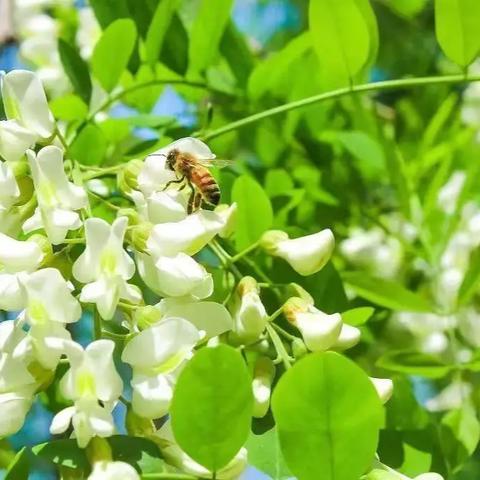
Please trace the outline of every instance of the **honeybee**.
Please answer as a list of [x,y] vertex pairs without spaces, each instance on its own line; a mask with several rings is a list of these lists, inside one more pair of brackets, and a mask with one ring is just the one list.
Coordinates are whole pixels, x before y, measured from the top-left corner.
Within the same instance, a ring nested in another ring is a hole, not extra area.
[[191,191],[188,203],[187,211],[189,214],[199,209],[203,201],[213,206],[218,206],[221,197],[221,193],[219,185],[209,170],[209,167],[215,166],[220,168],[232,164],[230,160],[206,159],[201,159],[190,153],[182,152],[178,149],[172,149],[167,155],[159,154],[166,157],[166,167],[176,173],[177,179],[169,181],[165,186],[164,190],[174,184],[179,184],[181,190],[188,186]]

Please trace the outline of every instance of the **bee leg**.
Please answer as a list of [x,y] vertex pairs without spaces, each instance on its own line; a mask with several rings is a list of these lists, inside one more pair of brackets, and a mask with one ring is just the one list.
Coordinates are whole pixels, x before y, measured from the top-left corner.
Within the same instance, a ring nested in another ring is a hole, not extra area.
[[193,212],[195,199],[196,197],[196,193],[192,187],[191,188],[191,193],[189,197],[187,208],[187,214],[191,214]]
[[199,192],[198,191],[196,195],[194,198],[194,203],[193,208],[194,206],[194,211],[198,210],[200,208],[202,201],[202,194]]
[[185,176],[182,176],[180,179],[172,180],[166,183],[162,191],[166,190],[170,185],[174,184],[178,184],[182,183],[185,179]]

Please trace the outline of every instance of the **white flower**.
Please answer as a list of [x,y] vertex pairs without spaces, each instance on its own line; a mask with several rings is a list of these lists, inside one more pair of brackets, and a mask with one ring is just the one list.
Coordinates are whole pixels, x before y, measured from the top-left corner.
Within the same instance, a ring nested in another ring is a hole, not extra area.
[[330,259],[334,248],[335,242],[333,234],[330,229],[326,229],[317,233],[294,239],[289,239],[285,232],[275,231],[269,231],[264,234],[261,240],[262,246],[272,255],[280,257],[287,261],[294,270],[301,275],[306,276],[316,273],[322,269]]
[[293,297],[288,300],[284,308],[285,314],[289,322],[296,326],[300,331],[307,348],[312,351],[325,351],[333,347],[338,340],[342,327],[342,320],[340,314],[337,313],[329,315],[320,311],[311,304],[302,299],[297,297]]
[[155,261],[153,257],[146,254],[138,253],[136,255],[138,270],[142,278],[149,288],[159,295],[173,297],[186,296],[188,295],[198,299],[202,299],[210,296],[213,292],[213,280],[211,274],[207,272],[204,267],[189,256],[183,253],[179,253],[174,256],[161,256]]
[[0,393],[0,407],[2,414],[0,417],[0,439],[14,434],[24,425],[25,418],[33,402],[33,397],[32,393],[27,391],[28,392],[14,392]]
[[2,210],[6,210],[14,204],[20,195],[20,191],[13,172],[8,163],[4,162],[0,162],[0,213]]
[[234,321],[234,333],[233,338],[246,344],[256,341],[265,329],[266,324],[268,319],[268,315],[259,295],[259,288],[256,281],[251,277],[244,277],[239,283],[237,287],[237,294],[234,299],[232,314]]
[[87,206],[87,198],[84,189],[68,181],[63,166],[63,153],[57,146],[48,146],[41,149],[37,155],[32,151],[26,151],[31,169],[38,201],[38,206],[33,217],[26,221],[23,228],[26,233],[43,227],[52,243],[56,245],[62,243],[66,236],[68,231],[81,227],[80,215],[75,211]]
[[47,369],[54,369],[59,361],[62,351],[51,347],[60,341],[71,339],[70,333],[65,327],[66,323],[76,322],[81,317],[81,307],[79,303],[71,293],[68,285],[58,270],[51,268],[46,268],[30,274],[21,276],[20,281],[26,296],[26,302],[25,317],[30,325],[29,339],[38,361]]
[[195,138],[187,137],[175,141],[167,146],[162,148],[150,155],[145,160],[144,165],[138,177],[139,188],[147,197],[154,192],[162,190],[166,183],[176,178],[175,173],[166,167],[166,158],[169,152],[176,149],[183,153],[193,154],[196,158],[206,160],[214,159],[215,156],[206,144]]
[[259,357],[256,362],[254,368],[254,377],[252,382],[252,386],[254,401],[253,416],[257,418],[261,418],[265,416],[269,408],[272,384],[275,374],[275,367],[272,360],[267,357]]
[[382,402],[382,403],[386,403],[391,397],[393,392],[393,383],[391,379],[378,378],[370,377],[370,379],[374,386]]
[[36,135],[26,128],[22,126],[15,120],[6,120],[4,121],[0,121],[0,156],[9,161],[17,161],[25,154],[26,150],[34,144],[36,139]]
[[94,47],[101,35],[101,29],[91,8],[86,7],[79,9],[78,14],[79,25],[77,31],[76,38],[76,42],[80,50],[80,54],[84,59],[88,59],[91,57]]
[[[173,433],[169,419],[156,433],[161,451],[166,461],[180,470],[195,476],[202,478],[206,478],[210,479],[212,475],[207,469],[197,463],[180,448],[175,439]],[[232,460],[225,466],[215,473],[218,480],[230,480],[237,479],[246,468],[248,463],[247,458],[247,449],[242,447]]]
[[134,275],[135,269],[134,261],[123,248],[123,243],[128,221],[127,217],[120,217],[115,220],[111,226],[101,218],[89,218],[85,222],[86,248],[73,265],[72,275],[79,281],[88,284],[83,287],[80,298],[82,302],[95,303],[101,316],[105,319],[109,319],[113,317],[117,305],[120,298],[136,303],[141,300],[141,293],[137,286],[129,285],[126,281]]
[[153,227],[151,234],[147,242],[147,247],[154,257],[165,256],[173,256],[181,252],[189,255],[193,255],[197,253],[217,234],[225,227],[225,220],[213,211],[203,210],[199,210],[180,221],[163,223]]
[[2,96],[7,119],[15,119],[25,128],[36,134],[37,138],[42,139],[46,139],[52,136],[55,128],[53,117],[49,109],[47,99],[41,83],[37,76],[32,72],[24,70],[13,70],[4,76],[2,84]]
[[38,268],[44,256],[38,244],[33,241],[18,241],[0,232],[0,308],[4,310],[17,310],[22,309],[25,305],[25,298],[18,279],[20,272],[32,272]]
[[457,202],[466,180],[466,173],[463,171],[454,171],[446,183],[439,191],[437,197],[437,207],[447,214],[453,214],[455,211]]
[[70,363],[70,368],[60,382],[60,389],[64,397],[74,401],[74,407],[68,407],[57,414],[52,421],[50,430],[52,434],[64,433],[71,420],[78,443],[81,448],[85,447],[93,436],[106,437],[112,435],[115,429],[111,412],[111,408],[120,395],[123,387],[122,381],[114,366],[112,354],[116,345],[110,340],[96,340],[88,345],[85,350],[79,345],[72,341],[57,342],[62,345]]
[[471,395],[472,393],[472,385],[469,383],[461,381],[454,381],[448,385],[436,395],[425,402],[426,409],[432,412],[438,412],[460,408]]
[[192,354],[193,348],[202,337],[198,329],[191,323],[181,318],[170,317],[141,332],[127,344],[122,354],[122,360],[133,367],[133,377],[131,383],[133,389],[132,406],[135,412],[140,416],[147,418],[159,418],[167,413],[173,394],[173,388],[180,370],[185,362]]
[[334,349],[342,351],[350,348],[356,345],[360,341],[361,333],[359,329],[353,326],[346,324],[342,324],[342,326],[339,337],[336,341],[333,346]]
[[232,329],[233,323],[232,317],[226,308],[221,304],[209,301],[193,301],[187,297],[172,298],[162,299],[156,307],[165,318],[170,317],[175,317],[187,320],[193,324],[199,331],[205,332],[206,338],[216,337],[221,334]]
[[140,477],[134,467],[127,463],[120,461],[98,461],[94,463],[92,471],[86,480],[140,480]]
[[219,232],[219,236],[223,238],[229,238],[233,233],[236,225],[237,209],[237,205],[238,204],[234,203],[230,205],[224,204],[219,205],[213,210],[224,220],[224,226]]
[[75,402],[74,406],[68,407],[57,413],[53,419],[50,428],[50,433],[55,435],[64,433],[68,428],[71,421],[78,444],[80,448],[85,448],[91,439],[95,436],[104,437],[108,437],[114,434],[115,428],[113,418],[110,410],[106,407],[102,407],[97,400],[87,397],[79,400]]
[[152,193],[149,197],[145,197],[142,193],[134,190],[129,193],[134,202],[139,213],[144,220],[156,224],[171,222],[177,222],[183,220],[187,215],[187,200],[181,191],[170,189],[169,190]]

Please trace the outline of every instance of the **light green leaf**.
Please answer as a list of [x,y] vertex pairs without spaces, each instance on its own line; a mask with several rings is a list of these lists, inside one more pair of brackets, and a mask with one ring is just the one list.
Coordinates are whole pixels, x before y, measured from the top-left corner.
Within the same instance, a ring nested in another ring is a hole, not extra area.
[[376,364],[380,367],[391,371],[430,378],[441,378],[445,376],[452,370],[453,366],[447,365],[435,356],[414,351],[404,350],[390,351],[379,358]]
[[[340,2],[336,0],[311,0],[309,8],[309,22],[313,45],[319,59],[323,72],[330,79],[329,83],[335,86],[348,85],[367,62],[370,52],[371,42],[368,22],[356,0],[344,0]],[[371,8],[368,4],[362,8]]]
[[480,248],[476,248],[471,254],[469,264],[462,283],[459,290],[458,299],[458,303],[461,305],[468,303],[479,289],[480,287]]
[[356,480],[367,470],[374,458],[380,429],[383,422],[383,409],[378,396],[369,378],[353,361],[333,352],[311,354],[301,360],[283,375],[273,392],[272,405],[273,412],[277,425],[282,451],[287,464],[294,475],[303,480]]
[[439,43],[446,56],[461,67],[466,67],[472,63],[480,51],[480,36],[478,32],[478,27],[480,23],[480,2],[477,0],[435,0],[435,19],[436,35]]
[[450,465],[455,469],[464,463],[469,456],[473,454],[480,440],[480,425],[473,406],[469,402],[466,402],[458,409],[448,412],[442,419],[441,439],[442,449],[447,458]]
[[109,92],[118,84],[121,75],[126,68],[135,46],[137,35],[135,23],[130,19],[118,19],[108,26],[95,46],[93,53],[91,62],[93,75],[98,79],[103,88]]
[[293,181],[287,171],[283,169],[278,168],[276,169],[269,169],[266,176],[265,183],[265,190],[269,197],[285,196],[289,195],[289,194],[294,187]]
[[354,291],[360,296],[375,304],[394,310],[400,311],[421,312],[431,312],[433,307],[424,299],[418,295],[408,290],[400,284],[392,281],[370,276],[364,273],[356,272],[345,272],[341,274],[344,282],[351,286]]
[[254,179],[247,175],[243,175],[235,180],[232,191],[232,201],[237,202],[237,226],[235,234],[236,245],[239,250],[242,250],[258,240],[263,233],[272,226],[273,218],[273,213],[270,201],[268,197],[260,185]]
[[89,124],[84,127],[74,141],[70,149],[70,156],[74,159],[85,165],[100,165],[103,161],[106,152],[107,144],[105,136],[101,129],[97,125]]
[[256,435],[252,432],[246,444],[249,464],[258,470],[268,475],[274,480],[284,480],[292,477],[286,465],[281,453],[277,433],[275,427],[261,435]]
[[61,61],[65,71],[75,91],[87,105],[89,104],[92,91],[92,87],[90,75],[88,67],[84,60],[81,57],[77,49],[62,39],[59,39],[58,44],[58,50]]
[[374,308],[370,307],[360,307],[352,309],[346,311],[341,314],[343,322],[353,326],[357,326],[365,324],[371,317],[375,312]]
[[180,0],[163,0],[159,2],[152,20],[149,26],[145,42],[146,59],[151,65],[155,65],[158,61],[167,30],[174,14],[180,4]]
[[80,121],[88,116],[88,107],[80,97],[74,94],[68,94],[56,98],[49,103],[50,108],[55,118],[69,122],[74,121]]
[[202,0],[198,11],[190,34],[189,51],[188,55],[189,61],[189,70],[196,72],[202,72],[213,63],[218,52],[219,44],[230,17],[230,11],[234,0]]
[[179,376],[170,410],[173,433],[181,448],[196,461],[213,472],[222,468],[233,458],[246,441],[249,433],[253,404],[250,375],[240,353],[225,344],[212,348],[203,348],[189,361]]

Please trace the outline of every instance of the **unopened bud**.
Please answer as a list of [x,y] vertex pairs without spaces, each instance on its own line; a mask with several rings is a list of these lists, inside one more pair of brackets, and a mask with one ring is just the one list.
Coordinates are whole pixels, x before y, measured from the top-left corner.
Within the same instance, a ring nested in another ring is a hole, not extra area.
[[147,436],[155,433],[155,428],[152,420],[141,417],[136,414],[130,406],[127,411],[126,420],[125,424],[128,434],[134,436]]
[[118,210],[117,215],[119,217],[124,216],[128,218],[128,224],[131,226],[136,225],[140,223],[140,217],[138,213],[135,209],[131,208],[122,208]]
[[161,311],[154,306],[148,305],[135,309],[133,315],[133,319],[139,329],[143,330],[158,322],[161,319],[162,315]]
[[253,416],[257,418],[261,418],[265,416],[269,408],[270,403],[271,389],[272,384],[275,374],[275,367],[272,360],[267,357],[259,357],[255,363],[254,372],[254,377],[252,382],[252,386],[254,398],[254,403]]
[[313,298],[308,291],[306,291],[303,287],[296,283],[291,283],[287,285],[286,292],[287,295],[293,297],[299,297],[305,301],[306,302],[312,305],[314,304],[314,300]]
[[307,354],[308,350],[304,342],[299,338],[295,338],[292,342],[292,351],[293,355],[297,360],[301,358]]
[[263,234],[260,240],[260,246],[268,253],[275,256],[277,249],[277,244],[282,241],[287,240],[289,238],[287,233],[279,230],[269,230]]
[[127,233],[135,250],[145,253],[147,249],[147,243],[149,239],[153,226],[150,222],[144,222],[133,226]]
[[119,190],[125,193],[129,193],[133,190],[138,190],[138,176],[143,167],[143,160],[135,159],[128,162],[125,166],[118,174],[117,178],[117,182]]

